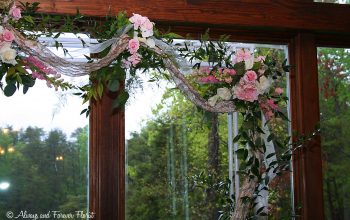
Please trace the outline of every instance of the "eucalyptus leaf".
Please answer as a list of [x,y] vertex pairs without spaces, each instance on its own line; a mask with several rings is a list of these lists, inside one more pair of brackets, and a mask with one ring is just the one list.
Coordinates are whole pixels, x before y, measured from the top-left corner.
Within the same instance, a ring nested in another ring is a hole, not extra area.
[[17,88],[16,88],[15,84],[7,84],[5,88],[4,87],[4,92],[5,96],[9,97],[13,95],[16,91]]
[[112,108],[115,109],[125,105],[125,104],[129,98],[129,93],[127,91],[123,90],[113,102],[112,104]]
[[110,80],[108,85],[108,89],[113,92],[119,91],[117,90],[120,88],[120,84],[119,80],[115,79],[114,80]]

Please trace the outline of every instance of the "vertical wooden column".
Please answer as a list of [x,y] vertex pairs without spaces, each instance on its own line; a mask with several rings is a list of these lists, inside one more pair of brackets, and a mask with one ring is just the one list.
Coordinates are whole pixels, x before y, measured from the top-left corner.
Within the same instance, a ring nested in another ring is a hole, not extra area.
[[[320,117],[319,108],[318,74],[317,61],[317,49],[315,44],[314,35],[301,33],[296,36],[291,44],[290,56],[293,67],[291,74],[291,95],[292,117],[292,129],[299,134],[309,134],[314,131],[315,127],[319,122]],[[316,138],[304,147],[296,151],[293,158],[294,165],[295,187],[295,195],[296,213],[302,216],[296,219],[310,220],[324,220],[324,213],[322,180],[322,167],[320,139]]]
[[89,203],[90,211],[95,213],[95,220],[123,220],[125,216],[125,169],[124,165],[125,159],[125,116],[123,110],[112,111],[112,102],[116,94],[112,94],[107,92],[100,101],[91,103],[90,124],[90,162],[89,166],[90,172],[90,182],[89,191],[90,205]]

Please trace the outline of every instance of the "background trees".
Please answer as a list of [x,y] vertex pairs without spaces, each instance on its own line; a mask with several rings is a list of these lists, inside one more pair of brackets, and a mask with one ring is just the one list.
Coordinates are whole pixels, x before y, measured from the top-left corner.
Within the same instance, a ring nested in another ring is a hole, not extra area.
[[46,213],[49,211],[62,211],[62,213],[75,213],[75,211],[86,211],[87,203],[87,127],[77,129],[69,139],[61,130],[52,130],[46,134],[41,128],[29,127],[24,130],[16,131],[10,128],[2,128],[0,134],[0,145],[4,152],[0,157],[0,181],[8,181],[11,185],[8,190],[1,192],[0,215],[2,220],[8,210],[14,213],[19,213],[26,210],[30,213]]
[[321,116],[321,124],[324,173],[324,196],[326,215],[328,219],[350,219],[350,179],[348,173],[350,166],[350,147],[348,138],[350,134],[349,126],[350,114],[350,88],[349,84],[350,62],[350,50],[341,48],[320,48],[318,52],[319,71],[320,104]]

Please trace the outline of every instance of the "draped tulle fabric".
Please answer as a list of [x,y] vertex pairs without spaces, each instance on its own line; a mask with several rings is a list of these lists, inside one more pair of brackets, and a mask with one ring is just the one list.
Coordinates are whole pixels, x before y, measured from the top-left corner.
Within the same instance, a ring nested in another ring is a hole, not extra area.
[[[91,73],[109,65],[123,52],[128,48],[128,44],[130,37],[125,33],[131,29],[125,27],[120,35],[112,39],[97,45],[92,45],[89,51],[96,52],[100,52],[106,48],[111,46],[107,55],[99,59],[95,59],[90,63],[77,63],[68,61],[56,55],[45,46],[39,42],[27,39],[19,32],[9,25],[6,27],[14,33],[16,43],[22,51],[28,55],[32,55],[61,74],[72,77],[77,77],[91,74]],[[155,40],[157,46],[152,50],[162,58],[165,65],[177,87],[186,95],[189,100],[199,107],[207,111],[223,113],[236,111],[233,101],[224,101],[218,102],[215,106],[211,106],[186,80],[185,76],[190,70],[188,62],[177,53],[176,48],[160,40]],[[144,43],[143,47],[148,47]]]

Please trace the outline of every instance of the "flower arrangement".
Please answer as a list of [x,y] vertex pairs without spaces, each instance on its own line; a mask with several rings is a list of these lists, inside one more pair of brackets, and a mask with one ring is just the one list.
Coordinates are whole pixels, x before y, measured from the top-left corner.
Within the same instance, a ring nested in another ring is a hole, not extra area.
[[196,68],[191,75],[194,80],[199,86],[196,86],[200,89],[201,85],[209,85],[209,90],[208,87],[203,95],[208,101],[209,105],[214,106],[220,101],[232,101],[239,106],[245,105],[250,106],[255,104],[260,106],[267,120],[273,118],[276,113],[281,114],[279,111],[279,102],[288,100],[283,90],[279,85],[283,79],[282,73],[290,68],[284,63],[278,64],[275,59],[271,57],[259,56],[255,58],[253,53],[252,53],[247,49],[240,49],[230,55],[225,68],[216,63],[211,67],[208,66]]
[[[144,72],[150,69],[168,70],[171,77],[179,89],[193,102],[199,107],[210,112],[228,112],[239,111],[243,117],[243,121],[239,132],[233,141],[241,142],[244,147],[238,150],[243,154],[244,168],[241,172],[246,176],[243,186],[247,189],[241,194],[231,219],[244,219],[252,203],[260,182],[270,183],[266,171],[273,170],[277,173],[283,168],[274,164],[263,164],[266,146],[259,136],[264,134],[263,114],[268,122],[278,118],[288,120],[279,107],[288,100],[282,88],[284,75],[289,69],[288,65],[278,57],[273,54],[268,56],[255,56],[250,50],[242,49],[232,52],[225,42],[227,37],[215,42],[207,41],[207,36],[202,40],[199,48],[191,50],[185,42],[184,47],[176,48],[169,44],[173,38],[181,36],[171,33],[162,34],[155,28],[155,24],[146,17],[136,14],[128,18],[125,13],[120,13],[115,17],[109,19],[103,24],[90,30],[101,43],[97,45],[90,45],[89,48],[99,48],[93,52],[98,53],[99,59],[93,59],[87,55],[88,62],[80,64],[72,63],[56,56],[43,45],[36,41],[37,36],[45,35],[56,38],[64,31],[79,32],[83,16],[79,13],[73,18],[67,17],[61,29],[54,29],[57,18],[49,15],[35,17],[38,4],[22,3],[20,7],[12,5],[2,17],[2,25],[0,29],[0,88],[6,96],[11,96],[23,85],[23,94],[35,85],[36,80],[44,80],[50,88],[79,91],[74,94],[83,98],[83,102],[100,99],[106,90],[113,92],[120,90],[120,85],[125,83],[126,90],[122,90],[114,101],[113,107],[120,107],[124,105],[129,96],[127,89],[137,77],[137,70]],[[69,84],[62,79],[62,75],[77,77],[85,75],[89,75],[91,81],[83,86]],[[194,64],[192,74],[188,76],[184,75],[180,68],[189,63]],[[272,134],[267,138],[268,142],[273,142],[280,146],[288,146],[289,140],[282,143]],[[286,147],[287,151],[282,157],[287,158],[293,151]],[[81,112],[89,114],[89,109],[85,109]],[[246,202],[244,198],[250,198],[251,202]],[[204,62],[209,64],[205,66],[200,65]]]

